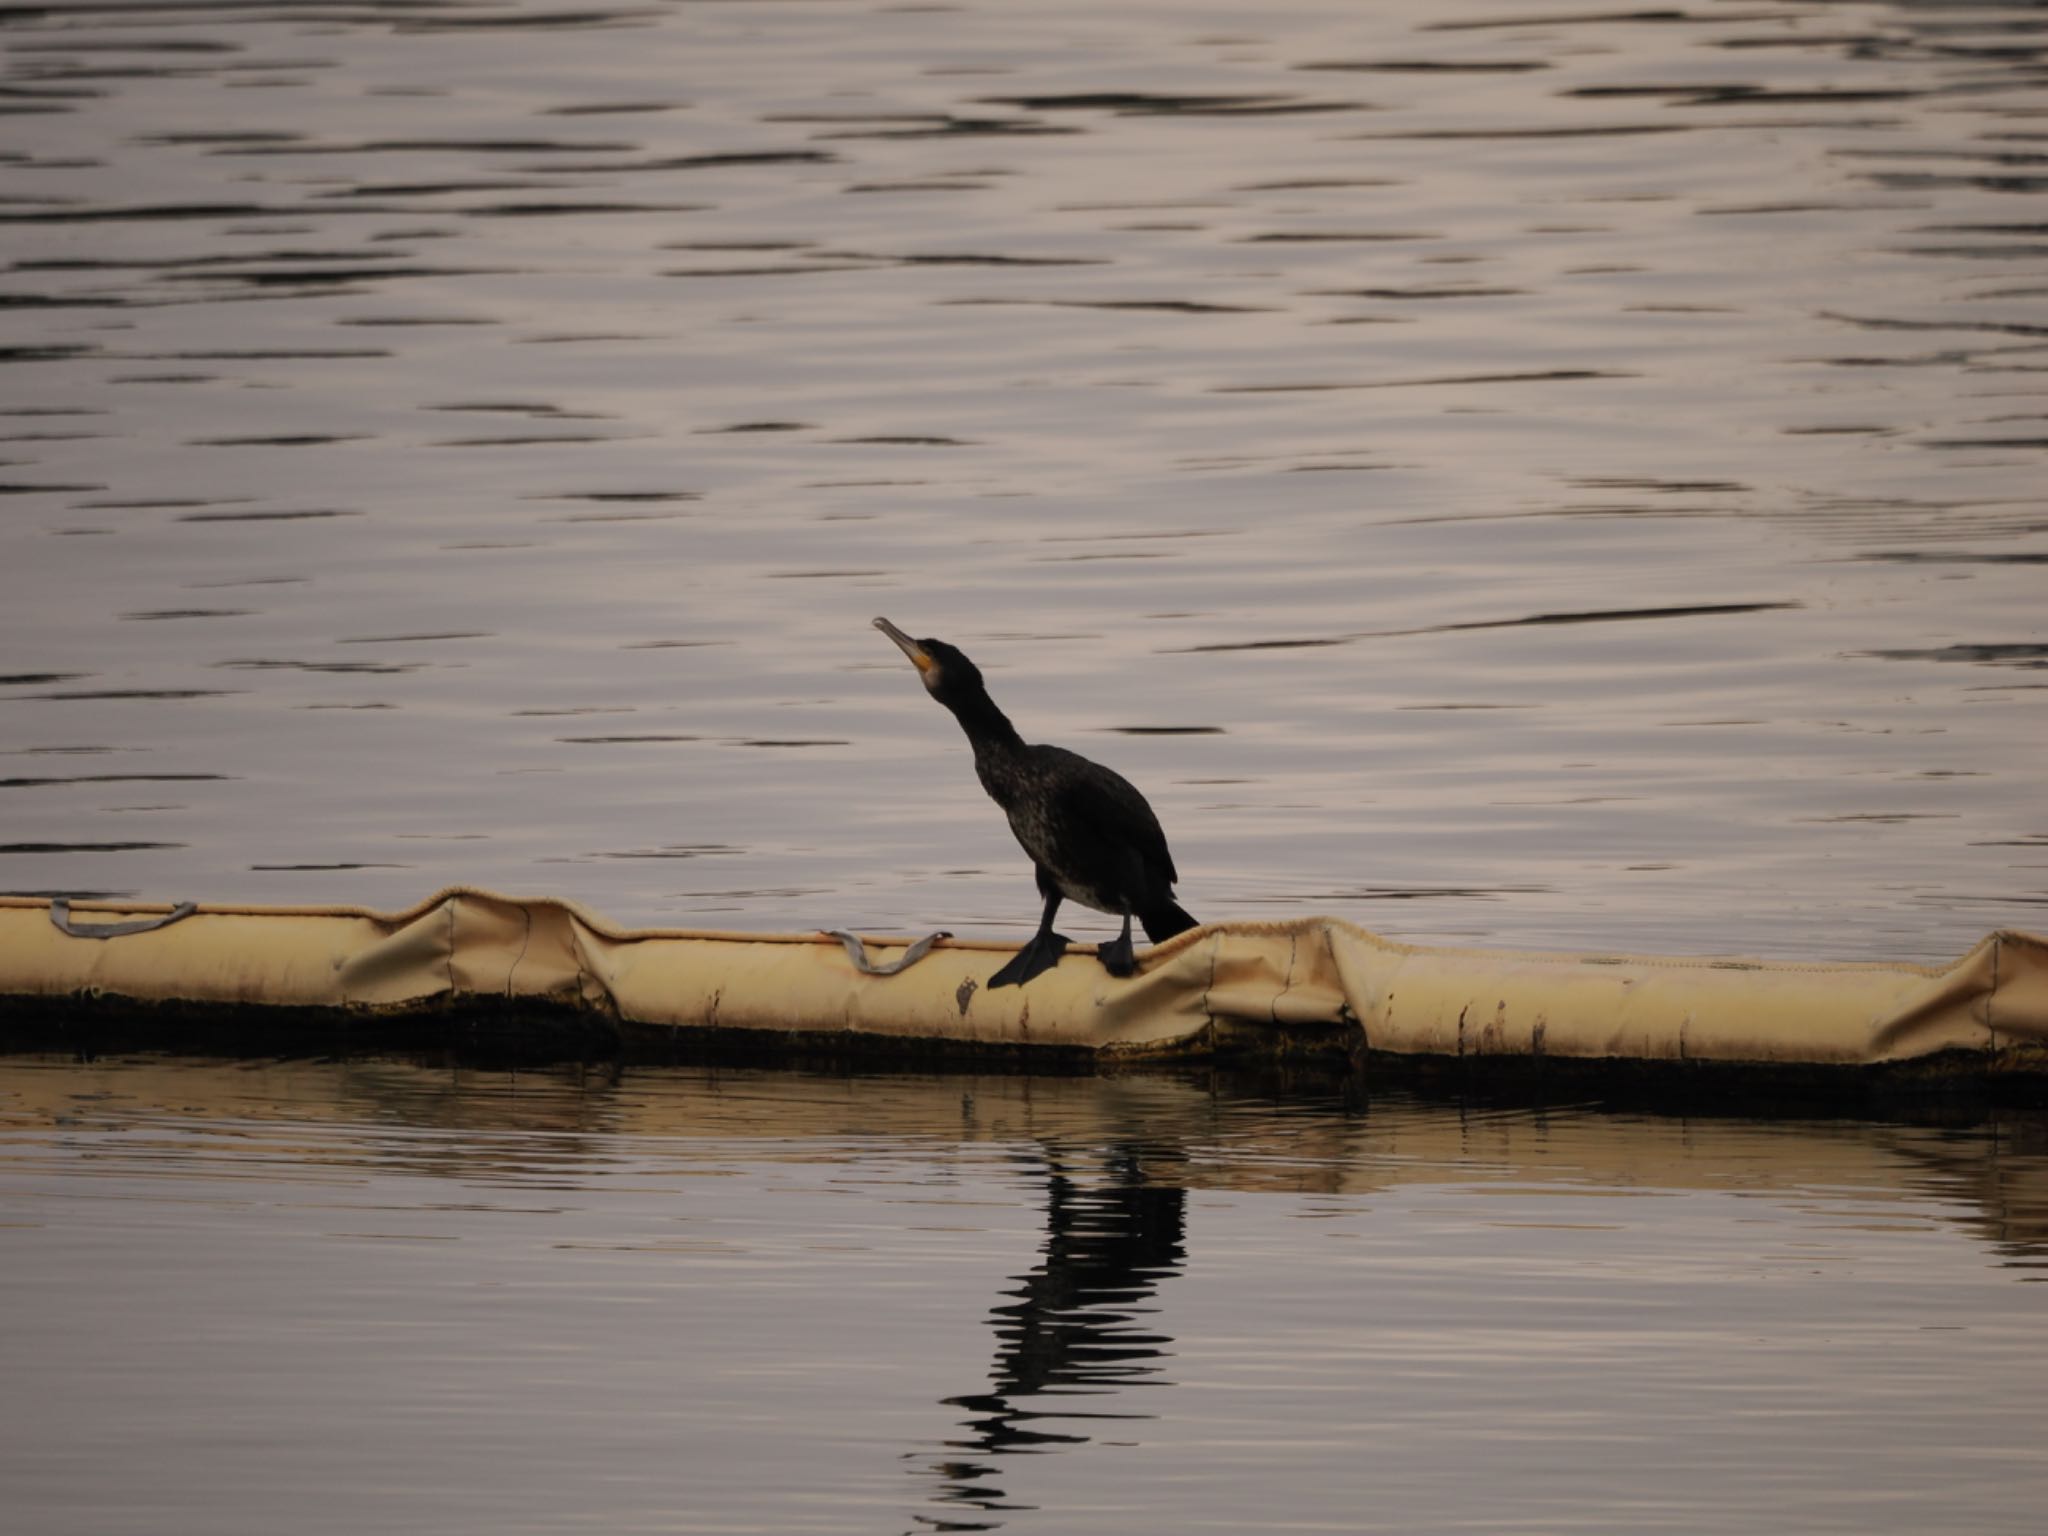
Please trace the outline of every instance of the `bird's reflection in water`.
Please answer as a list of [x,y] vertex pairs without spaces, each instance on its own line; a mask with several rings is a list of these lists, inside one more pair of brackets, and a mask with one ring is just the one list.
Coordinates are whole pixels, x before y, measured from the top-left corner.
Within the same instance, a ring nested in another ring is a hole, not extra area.
[[1185,1189],[1149,1181],[1133,1148],[1116,1148],[1096,1167],[1081,1172],[1078,1160],[1048,1153],[1046,1164],[1046,1237],[1040,1261],[990,1314],[999,1341],[989,1390],[945,1400],[969,1413],[963,1437],[946,1443],[949,1454],[931,1466],[943,1484],[936,1498],[955,1512],[951,1517],[918,1516],[926,1528],[958,1531],[995,1529],[997,1511],[1031,1507],[1012,1503],[996,1481],[998,1457],[1047,1451],[1088,1442],[1077,1422],[1151,1418],[1131,1404],[1103,1401],[1133,1386],[1166,1384],[1159,1373],[1172,1340],[1152,1327],[1148,1302],[1161,1282],[1181,1267],[1184,1257]]

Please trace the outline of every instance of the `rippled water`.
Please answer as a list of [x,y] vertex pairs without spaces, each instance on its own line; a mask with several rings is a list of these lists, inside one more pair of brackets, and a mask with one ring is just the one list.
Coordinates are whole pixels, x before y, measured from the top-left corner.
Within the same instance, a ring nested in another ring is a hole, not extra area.
[[1959,1127],[1644,1118],[1569,1107],[1536,1112],[1402,1098],[1270,1100],[1226,1086],[1163,1079],[883,1078],[651,1071],[609,1079],[353,1064],[35,1063],[0,1065],[0,1467],[13,1528],[42,1532],[739,1531],[2033,1531],[2048,1487],[2036,1422],[2048,1337],[2048,1147],[2038,1120]]
[[2047,679],[2048,28],[2037,5],[1707,3],[1647,10],[1474,0],[1374,4],[917,6],[641,0],[71,0],[0,8],[0,492],[0,889],[403,905],[448,881],[562,893],[634,922],[1025,931],[1036,912],[1025,864],[974,785],[958,735],[867,621],[876,612],[967,648],[1025,731],[1111,760],[1160,807],[1198,917],[1323,910],[1404,935],[1547,944],[1943,957],[1995,924],[2038,926],[2048,892]]

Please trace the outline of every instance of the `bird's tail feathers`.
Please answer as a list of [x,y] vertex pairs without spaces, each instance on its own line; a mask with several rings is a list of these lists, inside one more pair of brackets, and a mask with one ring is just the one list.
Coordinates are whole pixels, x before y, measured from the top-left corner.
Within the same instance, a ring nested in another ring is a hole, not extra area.
[[1183,931],[1198,926],[1198,921],[1168,897],[1137,913],[1148,939],[1156,945]]

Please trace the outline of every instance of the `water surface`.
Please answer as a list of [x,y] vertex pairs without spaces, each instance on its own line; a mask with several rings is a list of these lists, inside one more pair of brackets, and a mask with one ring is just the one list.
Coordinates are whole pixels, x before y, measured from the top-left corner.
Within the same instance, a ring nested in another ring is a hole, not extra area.
[[2039,926],[2044,879],[2048,387],[2043,34],[2033,5],[1714,3],[1652,9],[1507,2],[872,6],[809,0],[356,0],[320,5],[81,2],[0,9],[0,890],[402,905],[457,880],[579,898],[625,921],[1021,931],[1037,902],[955,732],[867,622],[877,612],[968,649],[1026,733],[1100,755],[1141,783],[1163,814],[1198,917],[1324,910],[1411,938],[1943,958],[1995,924]]
[[2048,1143],[2029,1119],[1947,1128],[1851,1122],[1696,1120],[1295,1092],[1282,1102],[1227,1085],[1168,1079],[864,1078],[667,1070],[509,1075],[398,1064],[39,1063],[0,1064],[0,1471],[14,1524],[54,1536],[165,1531],[1043,1531],[2032,1531],[2048,1487],[2034,1411],[2048,1354]]

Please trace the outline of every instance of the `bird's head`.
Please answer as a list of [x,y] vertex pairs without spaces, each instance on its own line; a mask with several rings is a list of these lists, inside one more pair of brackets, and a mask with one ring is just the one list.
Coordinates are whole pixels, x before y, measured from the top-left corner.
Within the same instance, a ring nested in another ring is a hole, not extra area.
[[934,699],[951,708],[961,702],[985,693],[985,686],[978,668],[964,653],[946,642],[931,638],[913,639],[886,619],[877,617],[872,623],[899,647],[915,666],[926,689]]

